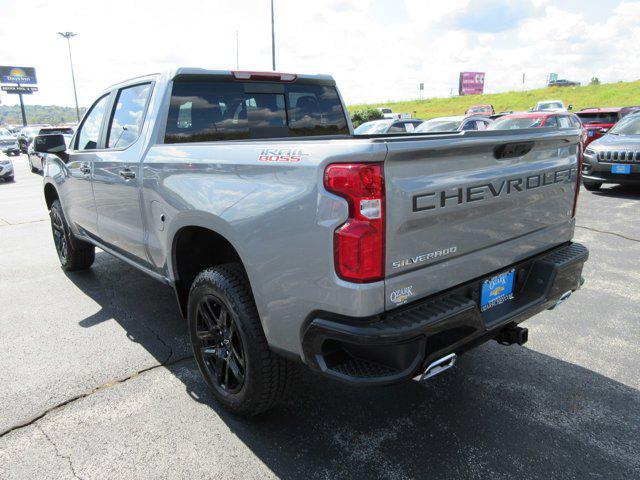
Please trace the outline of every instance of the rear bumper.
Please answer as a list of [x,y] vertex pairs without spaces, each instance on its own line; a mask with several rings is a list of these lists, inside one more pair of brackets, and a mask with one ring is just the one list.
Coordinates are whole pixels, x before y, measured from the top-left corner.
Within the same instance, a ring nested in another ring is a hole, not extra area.
[[564,293],[577,290],[581,286],[583,266],[588,257],[588,248],[576,243],[569,243],[493,273],[515,268],[514,298],[485,312],[480,312],[479,301],[482,281],[491,274],[456,287],[448,291],[368,319],[337,318],[327,313],[320,313],[310,322],[303,335],[303,349],[306,363],[314,369],[334,378],[361,385],[378,385],[394,383],[412,378],[434,360],[450,353],[459,354],[497,336],[502,331],[556,305]]
[[600,183],[610,183],[624,185],[640,185],[640,173],[633,172],[629,174],[615,174],[608,172],[595,172],[582,175],[583,180]]

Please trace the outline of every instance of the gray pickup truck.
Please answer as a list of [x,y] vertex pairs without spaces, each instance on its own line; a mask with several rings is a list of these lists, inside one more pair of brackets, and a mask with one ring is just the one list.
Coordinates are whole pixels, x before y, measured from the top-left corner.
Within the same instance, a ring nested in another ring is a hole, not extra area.
[[517,325],[536,313],[556,306],[580,287],[588,249],[572,241],[580,171],[578,130],[545,129],[449,132],[409,135],[355,136],[345,106],[331,76],[254,72],[214,71],[181,68],[167,73],[139,77],[108,88],[89,108],[68,147],[62,135],[37,136],[35,150],[52,155],[45,168],[44,195],[50,212],[54,242],[64,270],[89,269],[97,246],[173,288],[188,325],[195,358],[206,383],[219,402],[237,414],[254,415],[274,405],[289,389],[299,362],[334,379],[361,385],[384,385],[411,379],[424,380],[452,366],[459,354],[492,338],[503,344],[524,344],[528,330]]

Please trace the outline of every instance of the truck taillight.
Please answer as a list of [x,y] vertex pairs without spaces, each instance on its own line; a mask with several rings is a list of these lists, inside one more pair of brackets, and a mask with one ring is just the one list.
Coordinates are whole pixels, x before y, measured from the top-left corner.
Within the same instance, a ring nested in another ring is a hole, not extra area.
[[385,218],[385,190],[382,163],[351,163],[347,164],[332,164],[325,169],[324,184],[327,190],[346,199],[349,206],[349,217],[346,222],[336,229],[334,236],[334,257],[336,273],[341,278],[350,282],[363,283],[378,281],[384,278]]
[[582,156],[583,154],[582,147],[579,146],[576,181],[576,187],[573,205],[572,212],[572,218],[575,218],[577,211],[577,203],[581,185],[582,169],[582,162],[583,164]]

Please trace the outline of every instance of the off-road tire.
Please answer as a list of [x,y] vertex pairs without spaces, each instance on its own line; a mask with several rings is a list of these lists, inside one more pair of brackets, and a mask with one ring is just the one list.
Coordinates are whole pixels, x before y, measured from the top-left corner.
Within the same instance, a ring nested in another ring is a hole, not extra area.
[[66,271],[72,271],[85,270],[91,267],[95,259],[95,246],[74,237],[69,228],[59,200],[54,200],[50,210],[50,217],[54,242],[62,268]]
[[[298,365],[274,353],[268,346],[257,311],[246,274],[240,264],[230,263],[207,269],[198,274],[191,286],[188,301],[188,319],[189,331],[195,357],[201,373],[211,392],[219,403],[234,414],[250,417],[268,410],[286,397],[294,383],[297,375]],[[202,332],[197,330],[203,326],[202,314],[197,312],[204,302],[213,300],[221,302],[228,312],[227,317],[235,324],[234,336],[238,333],[242,342],[240,346],[243,351],[244,371],[243,383],[236,392],[231,393],[215,379],[216,373],[213,369],[216,358],[202,353],[203,347]]]

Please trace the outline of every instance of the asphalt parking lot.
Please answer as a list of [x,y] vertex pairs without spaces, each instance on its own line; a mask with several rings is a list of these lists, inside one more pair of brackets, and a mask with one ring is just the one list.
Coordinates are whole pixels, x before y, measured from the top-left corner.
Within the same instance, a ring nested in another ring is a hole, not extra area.
[[531,337],[526,347],[502,347],[492,341],[460,358],[457,367],[426,385],[413,383],[377,389],[352,389],[305,371],[291,401],[252,421],[235,418],[218,407],[208,395],[191,358],[185,328],[171,290],[100,251],[90,272],[66,274],[59,268],[41,190],[41,177],[29,172],[25,155],[14,159],[16,182],[0,184],[0,239],[2,266],[0,273],[0,479],[119,478],[322,478],[546,478],[640,478],[640,190],[606,186],[600,193],[581,191],[576,239],[591,248],[584,288],[557,310],[543,313],[527,322]]

